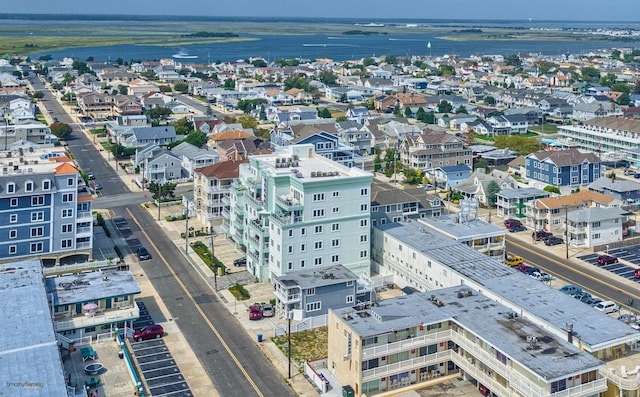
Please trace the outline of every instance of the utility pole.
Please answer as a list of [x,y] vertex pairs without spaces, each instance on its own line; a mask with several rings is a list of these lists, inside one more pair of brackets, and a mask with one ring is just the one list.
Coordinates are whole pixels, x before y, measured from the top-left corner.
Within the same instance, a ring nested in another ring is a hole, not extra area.
[[568,207],[569,206],[565,205],[565,241],[566,255],[566,259],[570,258],[569,257],[569,244],[568,225]]
[[189,243],[189,204],[187,201],[187,206],[185,218],[186,219],[185,228],[185,255],[189,255],[188,251]]
[[293,313],[290,309],[287,314],[288,320],[288,378],[291,379],[291,349],[292,351],[291,342],[291,322],[293,315]]
[[160,201],[161,195],[162,186],[161,182],[158,182],[157,186],[158,190],[156,194],[157,198],[158,212],[158,221],[160,221],[160,209],[161,199]]

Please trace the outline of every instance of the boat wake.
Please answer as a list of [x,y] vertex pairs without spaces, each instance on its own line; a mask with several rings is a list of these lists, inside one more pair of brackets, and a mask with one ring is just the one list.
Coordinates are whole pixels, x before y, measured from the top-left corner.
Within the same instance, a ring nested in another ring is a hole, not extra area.
[[390,41],[424,41],[420,39],[410,39],[394,38],[389,38]]
[[356,45],[350,44],[341,44],[323,43],[306,43],[302,45],[305,47],[357,47]]

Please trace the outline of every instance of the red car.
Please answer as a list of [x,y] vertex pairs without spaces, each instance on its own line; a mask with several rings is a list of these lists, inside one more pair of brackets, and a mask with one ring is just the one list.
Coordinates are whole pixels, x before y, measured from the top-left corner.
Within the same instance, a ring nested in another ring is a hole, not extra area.
[[164,335],[164,331],[162,326],[158,324],[152,324],[154,325],[149,325],[134,333],[133,338],[136,341],[158,338],[162,337]]
[[640,279],[640,268],[638,268],[634,270],[634,278],[639,279]]
[[260,305],[253,305],[249,307],[249,319],[252,320],[258,320],[262,319],[263,315],[262,308]]
[[602,255],[597,258],[597,263],[601,265],[606,265],[619,262],[618,261],[618,258],[614,256],[606,255]]

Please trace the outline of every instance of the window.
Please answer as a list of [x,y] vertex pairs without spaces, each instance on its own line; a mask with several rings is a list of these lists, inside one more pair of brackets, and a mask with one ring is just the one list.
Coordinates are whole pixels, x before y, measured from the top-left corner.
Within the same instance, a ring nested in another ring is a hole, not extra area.
[[32,181],[29,181],[25,182],[25,191],[28,192],[32,192],[34,189],[34,183]]
[[289,237],[293,237],[293,229],[289,229],[288,231],[288,235]]
[[65,239],[61,241],[61,248],[72,248],[72,240],[70,239]]
[[332,239],[331,244],[332,247],[339,247],[340,245],[339,239]]
[[32,238],[36,237],[40,237],[44,236],[44,227],[35,227],[30,229],[30,234]]
[[72,202],[73,200],[73,193],[67,193],[62,195],[62,202]]
[[305,252],[306,250],[306,244],[302,243],[300,246],[300,250],[301,252]]
[[7,193],[15,193],[15,183],[8,183],[7,186]]
[[323,262],[321,257],[317,257],[315,258],[314,259],[314,265],[322,265],[322,261]]
[[44,196],[33,196],[31,199],[31,205],[34,206],[40,206],[44,205]]
[[292,270],[293,266],[293,263],[292,262],[288,262],[288,270]]
[[306,306],[306,311],[308,312],[317,311],[321,310],[321,302],[314,302],[310,303],[307,303]]
[[9,247],[9,254],[16,254],[17,252],[17,247],[16,245],[12,245],[10,246]]
[[32,212],[31,215],[31,222],[36,222],[45,220],[44,219],[44,213],[43,211],[39,211],[37,212]]
[[321,225],[316,225],[314,229],[314,231],[316,234],[323,233],[323,226]]
[[68,218],[73,217],[73,209],[63,209],[62,212],[62,218]]
[[322,249],[323,246],[322,241],[316,241],[314,244],[314,248],[317,250]]
[[353,295],[349,295],[347,296],[346,297],[346,303],[349,304],[354,302],[354,297]]
[[73,186],[74,184],[74,179],[72,178],[68,178],[67,181],[67,185],[69,186]]
[[598,239],[600,238],[600,234],[598,233],[596,233],[592,235],[592,239]]
[[300,267],[303,268],[305,267],[305,260],[301,260],[300,263]]
[[16,214],[11,214],[10,217],[10,223],[16,223],[18,220],[18,215]]
[[338,223],[333,223],[332,226],[332,231],[339,231],[340,229],[340,224]]
[[347,287],[353,286],[354,282],[353,280],[349,280],[351,281],[347,281],[346,284]]
[[300,230],[300,232],[301,236],[305,236],[306,234],[306,228],[304,227],[303,226]]
[[306,292],[307,295],[310,296],[314,296],[315,294],[315,288],[308,288]]
[[17,229],[11,229],[9,232],[9,237],[10,239],[14,239],[17,238]]
[[360,211],[364,212],[368,210],[368,204],[361,204],[360,209]]
[[362,188],[360,192],[361,196],[367,196],[368,194],[368,188]]
[[360,242],[367,242],[368,238],[368,236],[366,235],[361,235],[360,238]]
[[592,228],[597,228],[601,226],[601,224],[598,220],[597,222],[592,222]]
[[31,243],[30,246],[30,251],[31,253],[42,252],[43,250],[43,244],[42,242],[38,242],[36,243]]
[[293,252],[293,246],[289,245],[287,248],[287,252],[290,254],[294,253]]
[[360,251],[360,258],[367,258],[368,254],[367,250],[364,250]]
[[333,207],[332,209],[332,213],[334,214],[338,214],[339,212],[339,207]]
[[339,191],[336,191],[332,192],[332,197],[334,198],[338,198],[340,196],[340,192]]
[[314,202],[323,201],[325,200],[325,194],[323,193],[317,193],[313,194],[313,200]]
[[16,198],[11,198],[10,201],[10,207],[17,207],[18,205],[18,199]]
[[317,210],[313,210],[313,216],[314,218],[323,217],[325,216],[325,212],[324,209],[315,209]]
[[378,210],[378,206],[372,206],[371,208],[371,212],[377,212]]
[[339,255],[332,255],[331,258],[331,262],[334,263],[338,263],[339,261]]
[[42,189],[45,190],[50,190],[51,186],[51,181],[49,180],[44,180],[42,184]]
[[360,226],[363,227],[367,227],[368,225],[368,220],[366,219],[362,219],[360,222]]

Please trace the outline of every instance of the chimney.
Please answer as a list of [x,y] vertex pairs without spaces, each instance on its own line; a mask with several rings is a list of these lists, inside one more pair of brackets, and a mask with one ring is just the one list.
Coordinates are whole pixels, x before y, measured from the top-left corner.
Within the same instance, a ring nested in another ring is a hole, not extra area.
[[572,337],[573,329],[573,324],[571,323],[566,323],[567,334],[568,342],[572,344],[573,342],[573,335]]

